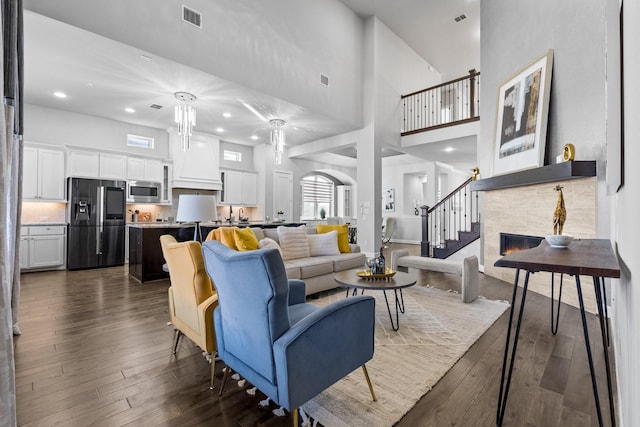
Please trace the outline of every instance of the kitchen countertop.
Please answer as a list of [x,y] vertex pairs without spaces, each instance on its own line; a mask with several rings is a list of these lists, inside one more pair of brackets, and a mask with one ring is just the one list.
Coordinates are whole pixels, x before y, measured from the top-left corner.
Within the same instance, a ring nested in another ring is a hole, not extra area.
[[32,223],[22,223],[19,225],[24,226],[65,226],[68,224],[65,222],[34,222]]

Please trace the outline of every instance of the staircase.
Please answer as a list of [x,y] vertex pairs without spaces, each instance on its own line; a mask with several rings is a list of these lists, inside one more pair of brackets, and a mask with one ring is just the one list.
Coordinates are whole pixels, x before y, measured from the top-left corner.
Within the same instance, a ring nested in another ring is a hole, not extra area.
[[470,184],[474,178],[471,177],[433,207],[421,206],[422,225],[421,256],[444,259],[478,239],[480,235],[480,217],[478,207],[478,192],[470,190]]

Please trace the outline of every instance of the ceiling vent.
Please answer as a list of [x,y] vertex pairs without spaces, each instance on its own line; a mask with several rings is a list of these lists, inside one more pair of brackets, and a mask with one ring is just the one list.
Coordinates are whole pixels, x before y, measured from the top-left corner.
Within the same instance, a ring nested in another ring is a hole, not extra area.
[[195,26],[202,29],[202,17],[201,13],[194,10],[184,5],[183,4],[182,16],[182,20]]
[[163,106],[156,104],[152,104],[151,103],[150,108],[158,110],[162,108],[163,108]]
[[320,74],[320,84],[321,84],[328,87],[329,85],[329,77],[323,74]]
[[454,20],[456,23],[460,22],[468,17],[464,13],[454,18]]

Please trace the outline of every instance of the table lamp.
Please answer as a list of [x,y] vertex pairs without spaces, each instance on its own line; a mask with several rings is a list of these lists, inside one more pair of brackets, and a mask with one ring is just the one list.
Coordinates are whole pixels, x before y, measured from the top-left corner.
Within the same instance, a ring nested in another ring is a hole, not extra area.
[[176,222],[195,222],[194,241],[202,241],[202,235],[199,222],[217,220],[216,197],[213,195],[183,195],[185,194],[179,196],[178,208],[176,218]]

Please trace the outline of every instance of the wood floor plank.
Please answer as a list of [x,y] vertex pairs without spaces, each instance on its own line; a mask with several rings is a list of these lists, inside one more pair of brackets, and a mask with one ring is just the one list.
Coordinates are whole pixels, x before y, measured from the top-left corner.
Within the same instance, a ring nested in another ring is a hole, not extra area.
[[[183,342],[176,358],[171,355],[173,329],[168,325],[167,279],[143,284],[129,278],[126,266],[73,272],[61,271],[22,274],[21,325],[23,335],[15,338],[18,421],[21,426],[80,425],[117,426],[290,426],[290,416],[276,417],[272,412],[276,405],[261,409],[257,403],[266,397],[260,392],[252,397],[230,380],[222,397],[209,389],[210,366],[197,347],[186,338]],[[504,426],[572,426],[597,425],[581,320],[577,309],[562,304],[558,335],[550,333],[550,299],[529,292]],[[507,320],[506,313],[491,327],[397,425],[402,426],[494,426]],[[603,413],[607,426],[609,417],[602,345],[597,316],[587,315]],[[510,300],[512,285],[481,274],[480,293],[489,299]],[[442,273],[420,272],[417,284],[459,291],[460,277]],[[419,255],[417,245],[391,245],[385,252],[402,246]],[[216,381],[219,388],[222,375],[222,362],[216,366]]]

